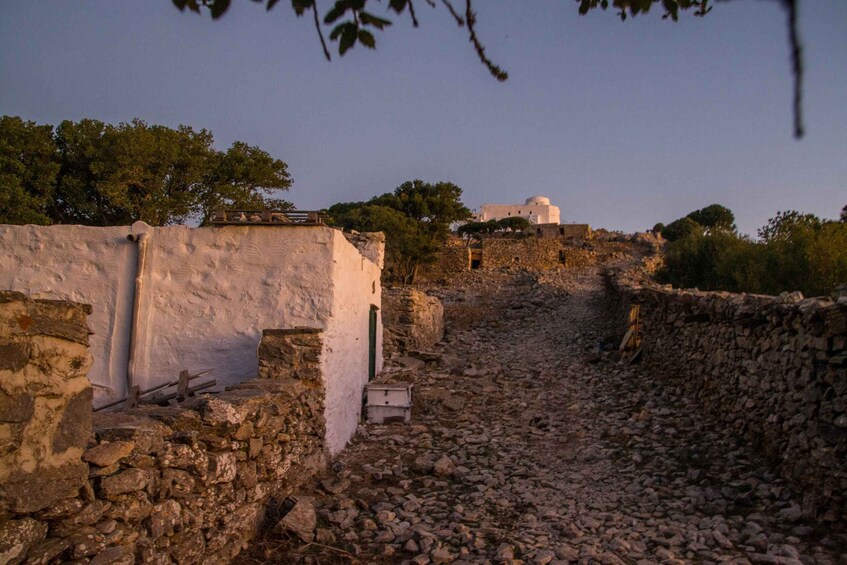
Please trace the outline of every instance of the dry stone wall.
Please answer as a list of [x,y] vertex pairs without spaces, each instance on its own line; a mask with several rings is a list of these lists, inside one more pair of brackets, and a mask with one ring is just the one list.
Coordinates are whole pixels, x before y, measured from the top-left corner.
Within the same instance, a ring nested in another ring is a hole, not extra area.
[[562,266],[566,247],[561,239],[537,238],[533,237],[524,239],[502,238],[486,238],[482,240],[482,257],[481,268],[487,270],[493,270],[506,267],[523,268],[534,270],[548,270]]
[[416,280],[429,281],[435,281],[459,273],[467,271],[471,269],[471,255],[472,251],[462,240],[454,244],[447,244],[441,248],[436,259],[433,263],[422,265],[419,270]]
[[320,365],[322,333],[315,329],[265,330],[259,348],[259,377],[237,385],[222,393],[195,397],[177,406],[143,407],[120,413],[91,413],[91,393],[85,373],[91,362],[87,349],[86,309],[75,304],[27,300],[16,293],[1,293],[0,298],[0,429],[3,433],[0,502],[0,563],[48,564],[69,562],[96,565],[119,563],[225,563],[232,560],[256,532],[268,502],[285,496],[325,465],[324,383]]
[[[661,376],[669,386],[678,387],[700,402],[706,414],[727,426],[773,461],[780,474],[803,496],[804,510],[825,521],[847,521],[847,299],[804,298],[798,293],[779,297],[670,289],[649,284],[641,285],[623,275],[611,275],[609,287],[618,305],[628,312],[633,305],[639,306],[642,369]],[[621,321],[627,318],[619,311]]]
[[444,337],[444,313],[441,301],[437,298],[411,288],[395,288],[384,290],[382,297],[384,334],[383,339],[383,350],[386,357],[412,350],[424,350],[438,342]]

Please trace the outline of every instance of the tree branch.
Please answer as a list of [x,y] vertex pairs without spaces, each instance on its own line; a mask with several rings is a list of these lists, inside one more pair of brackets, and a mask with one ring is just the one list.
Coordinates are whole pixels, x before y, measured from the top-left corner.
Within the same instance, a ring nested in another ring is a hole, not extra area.
[[414,6],[412,0],[408,0],[409,13],[413,23],[413,26],[417,28],[419,25],[419,23],[416,17]]
[[492,76],[501,82],[508,80],[508,73],[492,62],[485,54],[485,49],[477,38],[474,26],[476,21],[476,16],[471,4],[472,0],[466,0],[466,11],[465,18],[469,32],[469,39],[473,44],[480,60],[488,69]]
[[321,30],[318,12],[317,4],[317,0],[314,0],[312,4],[315,25],[325,57],[326,57],[327,61],[331,61],[331,57],[326,44]]
[[442,2],[453,17],[457,23],[459,27],[463,27],[465,22],[463,18],[458,14],[452,5],[449,0],[442,0]]
[[804,135],[804,128],[802,112],[803,71],[802,48],[799,37],[798,22],[798,0],[783,0],[783,5],[787,11],[790,44],[791,48],[792,69],[794,78],[793,105],[794,121],[794,138],[801,139]]

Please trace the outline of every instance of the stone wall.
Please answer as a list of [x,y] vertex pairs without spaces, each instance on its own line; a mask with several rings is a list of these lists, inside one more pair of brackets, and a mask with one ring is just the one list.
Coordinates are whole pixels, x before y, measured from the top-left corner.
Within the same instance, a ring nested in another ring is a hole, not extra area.
[[540,237],[551,238],[576,239],[588,239],[591,235],[591,229],[589,224],[542,224],[533,226],[528,229]]
[[440,249],[435,261],[433,263],[422,265],[415,280],[420,281],[435,281],[452,275],[470,270],[471,266],[471,256],[472,250],[462,240],[457,243],[449,244],[445,245]]
[[547,270],[562,266],[562,258],[566,248],[562,240],[558,239],[533,237],[524,239],[502,238],[483,238],[482,243],[482,256],[481,269],[492,270],[504,268],[524,268],[534,270]]
[[75,495],[86,482],[88,470],[80,458],[87,445],[91,428],[91,386],[85,375],[93,360],[87,350],[89,330],[85,322],[91,308],[68,302],[31,300],[18,293],[5,291],[0,293],[0,562],[4,563],[14,558],[14,546],[32,538],[44,537],[46,529],[42,523],[10,520],[14,516],[40,510],[58,498]]
[[[76,423],[72,437],[65,437],[61,422],[52,436],[53,453],[61,458],[34,479],[53,486],[45,488],[33,483],[28,493],[17,490],[20,480],[10,481],[6,461],[17,462],[26,449],[4,446],[4,476],[0,505],[0,563],[89,563],[93,565],[116,563],[223,563],[231,561],[254,535],[269,500],[284,497],[324,465],[324,385],[320,368],[321,334],[319,330],[265,330],[259,348],[259,376],[216,395],[201,395],[176,406],[139,408],[121,413],[95,413],[92,425],[90,395],[84,398],[88,417]],[[27,414],[39,414],[39,395],[30,403],[21,392],[16,403],[8,402],[6,371],[50,374],[52,380],[66,379],[56,390],[73,389],[89,362],[83,343],[67,352],[56,345],[74,336],[87,337],[82,310],[70,305],[33,303],[16,298],[1,305],[3,331],[29,317],[29,329],[12,330],[12,341],[4,334],[3,351],[32,334],[40,343],[30,347],[29,364],[3,362],[3,418],[21,420]],[[51,307],[62,323],[50,326],[41,310]],[[15,464],[21,470],[33,469],[24,463]],[[52,399],[56,391],[45,388],[48,397]]]
[[383,291],[383,319],[384,329],[383,350],[386,357],[412,350],[425,350],[441,340],[444,334],[443,307],[439,299],[414,289],[406,288],[394,288]]
[[[609,276],[609,287],[618,305],[628,312],[633,305],[639,306],[642,369],[663,377],[669,386],[678,387],[701,402],[705,414],[735,431],[737,435],[774,462],[776,469],[803,497],[804,510],[826,521],[847,521],[847,299],[804,298],[798,293],[779,297],[711,292],[675,290],[650,284],[642,286],[620,274]],[[627,318],[619,311],[621,321]]]

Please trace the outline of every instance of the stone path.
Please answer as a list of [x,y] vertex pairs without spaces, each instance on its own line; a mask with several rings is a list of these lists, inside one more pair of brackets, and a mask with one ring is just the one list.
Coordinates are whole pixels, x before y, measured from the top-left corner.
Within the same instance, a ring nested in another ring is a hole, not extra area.
[[[333,466],[333,473],[314,484],[313,501],[303,496],[288,525],[258,541],[246,561],[256,563],[651,563],[846,563],[844,525],[817,526],[806,520],[791,492],[754,454],[701,419],[696,406],[604,351],[614,344],[603,302],[600,277],[594,272],[468,276],[463,284],[442,291],[448,318],[448,336],[436,349],[438,360],[416,370],[390,373],[389,380],[414,382],[415,410],[412,424],[362,425],[352,445]],[[313,537],[310,520],[312,504],[317,515],[317,534]]]

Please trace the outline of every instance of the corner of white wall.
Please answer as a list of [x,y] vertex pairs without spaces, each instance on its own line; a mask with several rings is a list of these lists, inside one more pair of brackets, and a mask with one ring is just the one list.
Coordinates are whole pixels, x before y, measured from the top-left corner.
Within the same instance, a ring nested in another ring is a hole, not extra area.
[[[326,445],[331,456],[339,453],[355,433],[361,416],[362,394],[368,379],[368,323],[371,305],[381,308],[381,270],[377,264],[363,256],[355,246],[347,240],[340,231],[334,230],[333,243],[333,307],[324,336],[324,354],[321,361],[326,387]],[[376,367],[378,373],[383,368],[381,315],[378,310],[377,320]]]

